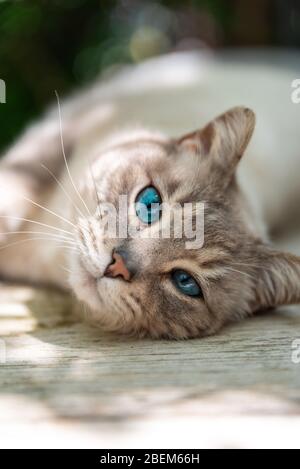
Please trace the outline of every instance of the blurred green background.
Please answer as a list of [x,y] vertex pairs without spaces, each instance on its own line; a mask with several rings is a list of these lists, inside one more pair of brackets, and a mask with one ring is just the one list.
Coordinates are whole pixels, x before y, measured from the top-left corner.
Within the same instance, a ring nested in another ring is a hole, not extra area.
[[6,104],[0,104],[0,150],[9,144],[29,121],[38,115],[53,98],[55,88],[62,94],[91,80],[103,70],[118,64],[138,62],[150,56],[176,50],[248,46],[289,46],[298,47],[300,43],[300,0],[166,0],[154,1],[132,0],[54,0],[48,1],[0,0],[0,78],[6,82]]

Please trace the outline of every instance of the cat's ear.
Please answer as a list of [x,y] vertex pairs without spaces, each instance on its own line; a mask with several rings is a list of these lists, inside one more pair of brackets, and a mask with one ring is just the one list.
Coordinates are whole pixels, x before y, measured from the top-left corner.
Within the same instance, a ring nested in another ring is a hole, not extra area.
[[230,110],[218,117],[201,130],[186,135],[178,140],[178,143],[186,152],[198,154],[201,158],[208,158],[220,169],[227,172],[228,174],[232,174],[246,149],[251,138],[255,127],[255,115],[253,111],[244,107],[237,107]]
[[283,305],[288,305],[300,303],[300,257],[294,255],[276,251],[267,247],[263,247],[257,257],[257,270],[255,273],[254,297],[253,312],[260,310],[271,308]]

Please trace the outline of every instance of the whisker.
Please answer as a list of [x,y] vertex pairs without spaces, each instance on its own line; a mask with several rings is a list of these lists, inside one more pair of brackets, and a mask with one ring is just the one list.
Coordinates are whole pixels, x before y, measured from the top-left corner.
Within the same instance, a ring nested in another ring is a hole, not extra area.
[[261,265],[254,263],[247,263],[235,262],[231,265],[235,265],[245,267],[251,267],[252,269],[259,270],[267,270],[272,271],[272,269],[270,269],[264,266],[265,265]]
[[72,250],[74,252],[75,250],[78,254],[79,253],[81,252],[74,246],[68,246],[62,245],[58,245],[57,248],[65,249],[68,250]]
[[[58,242],[60,240],[55,239],[51,239],[43,237],[35,237],[33,238],[26,238],[25,240],[21,240],[11,243],[5,245],[1,247],[0,246],[0,251],[5,249],[9,247],[24,243],[32,241],[42,240],[45,241],[54,241]],[[59,247],[71,248],[71,246],[65,245],[67,246],[62,246],[56,246]],[[73,251],[75,249],[77,248],[74,246],[72,246]],[[79,250],[78,251],[79,253]]]
[[234,269],[230,267],[225,267],[225,270],[230,270],[230,271],[238,273],[246,276],[250,278],[252,280],[256,278],[254,276],[249,274],[245,272],[240,271],[236,269]]
[[29,202],[47,212],[55,216],[61,220],[75,228],[77,227],[71,222],[64,217],[49,209],[34,201],[26,197],[21,196],[23,197],[21,198]]
[[44,168],[44,169],[48,171],[48,172],[52,177],[58,185],[62,190],[75,209],[80,216],[84,218],[83,212],[82,212],[72,199],[71,197],[63,185],[55,175],[48,167],[43,164],[40,165]]
[[238,262],[234,262],[233,265],[238,265],[247,267],[251,267],[256,268],[261,267],[257,264],[253,263],[246,263]]
[[72,274],[72,271],[71,270],[66,268],[65,266],[61,265],[59,265],[60,268],[70,274]]
[[21,217],[9,216],[4,215],[0,215],[0,218],[17,220],[18,221],[23,221],[35,224],[42,226],[47,227],[54,230],[59,231],[63,233],[70,234],[73,238],[73,233],[69,231],[56,227],[34,220]]
[[238,263],[233,264],[235,265],[239,265],[248,267],[252,267],[253,268],[260,271],[266,271],[271,272],[271,273],[276,275],[280,280],[281,278],[281,277],[279,273],[272,269],[265,266],[265,265],[254,264]]
[[91,216],[91,214],[85,202],[79,192],[73,180],[68,164],[65,152],[63,137],[62,120],[61,113],[61,109],[59,96],[57,91],[55,89],[55,92],[57,100],[59,117],[60,132],[61,146],[64,160],[68,175],[70,179],[72,185],[75,191],[79,198],[82,202],[86,209],[89,215]]
[[68,240],[68,241],[73,243],[76,244],[75,240],[69,237],[60,235],[53,233],[44,232],[38,231],[9,231],[5,232],[0,232],[0,235],[7,235],[26,234],[36,234],[45,235],[58,238],[59,239],[64,240]]
[[96,183],[92,169],[91,163],[89,159],[88,160],[88,161],[90,173],[93,183],[95,191],[96,199],[98,204],[99,210],[100,208],[100,204],[101,204],[97,188]]

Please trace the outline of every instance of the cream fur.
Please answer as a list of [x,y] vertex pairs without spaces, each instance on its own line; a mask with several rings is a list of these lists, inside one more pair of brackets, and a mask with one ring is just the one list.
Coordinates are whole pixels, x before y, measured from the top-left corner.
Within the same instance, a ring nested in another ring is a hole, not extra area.
[[[63,134],[71,173],[77,186],[89,178],[90,163],[97,180],[107,173],[112,174],[129,164],[136,164],[138,148],[127,153],[118,149],[119,144],[128,144],[149,139],[159,143],[142,147],[144,165],[158,164],[166,158],[163,149],[171,137],[179,137],[193,130],[201,128],[217,115],[239,104],[254,109],[257,119],[255,134],[238,169],[238,181],[246,197],[249,213],[244,216],[247,233],[265,242],[268,232],[285,226],[288,216],[293,214],[300,197],[299,173],[300,169],[299,138],[300,107],[291,102],[292,82],[297,76],[293,64],[300,59],[294,54],[281,58],[271,53],[265,55],[267,66],[260,60],[251,64],[250,57],[245,54],[238,58],[230,55],[219,57],[194,53],[179,53],[151,60],[138,66],[126,68],[110,79],[96,84],[64,102],[62,106]],[[55,106],[46,117],[27,131],[24,135],[7,153],[3,161],[0,179],[9,174],[13,195],[10,199],[10,213],[33,219],[39,224],[50,224],[67,231],[72,230],[71,226],[48,212],[55,212],[77,224],[74,220],[74,209],[58,186],[44,183],[45,175],[39,163],[47,165],[83,211],[85,208],[76,195],[63,161],[57,111]],[[13,246],[0,251],[0,269],[4,277],[52,284],[68,289],[71,285],[80,300],[88,302],[97,321],[97,311],[101,306],[94,297],[94,292],[78,258],[65,249],[57,248],[56,244],[42,240]],[[195,326],[191,317],[188,325],[169,322],[169,329],[163,317],[154,327],[137,306],[137,300],[130,294],[137,323],[134,327],[125,319],[128,311],[116,296],[120,294],[118,281],[113,284],[109,280],[106,287],[107,295],[99,323],[104,327],[129,332],[149,333],[154,336],[186,337],[204,334],[204,324]],[[233,302],[227,304],[235,316],[249,314],[260,307],[251,303],[250,296],[251,286],[241,305],[241,311],[233,311],[236,306]],[[98,249],[99,260],[97,266],[102,271],[109,262],[110,255],[104,242]],[[19,197],[23,194],[48,208],[47,213],[29,204],[23,211]],[[187,182],[182,184],[181,191],[183,196],[196,172],[194,166],[190,163],[186,165]],[[225,314],[213,324],[207,323],[207,333],[212,333],[231,317]],[[84,243],[90,243],[100,235],[95,227],[88,234],[83,230]],[[142,169],[136,171],[135,178],[141,189],[148,181]],[[92,190],[82,189],[88,207],[93,210],[95,201],[89,200]],[[106,196],[110,190],[108,178],[101,186],[99,197]],[[33,224],[19,222],[16,229],[33,230]],[[8,220],[1,218],[2,232],[11,230]],[[72,269],[70,278],[61,268],[62,263]],[[112,316],[110,308],[118,308],[123,314]],[[24,161],[28,165],[26,174],[22,174]],[[1,216],[8,210],[2,203]],[[19,235],[10,237],[12,242],[20,239]],[[175,166],[169,177],[177,176]],[[41,230],[41,225],[35,225],[36,231]],[[240,123],[235,114],[237,129]],[[155,245],[148,246],[150,253]],[[243,214],[247,210],[243,202]],[[269,277],[264,283],[270,283]],[[223,255],[221,248],[218,255]]]

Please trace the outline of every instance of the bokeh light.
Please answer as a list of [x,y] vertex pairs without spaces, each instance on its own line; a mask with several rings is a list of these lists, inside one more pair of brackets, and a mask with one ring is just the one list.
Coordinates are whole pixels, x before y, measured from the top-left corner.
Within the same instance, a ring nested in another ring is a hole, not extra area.
[[0,150],[8,145],[29,121],[38,116],[53,98],[55,88],[62,94],[94,79],[103,71],[125,63],[139,62],[149,57],[177,50],[245,46],[300,45],[300,3],[295,0],[169,0],[88,0],[18,1],[7,0],[0,2],[0,78],[6,82],[8,99],[5,105],[0,105]]

